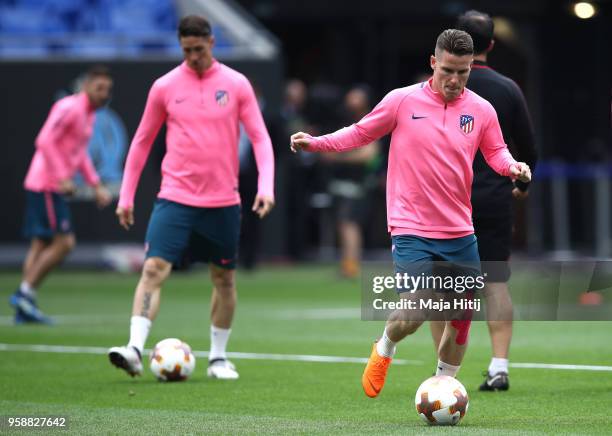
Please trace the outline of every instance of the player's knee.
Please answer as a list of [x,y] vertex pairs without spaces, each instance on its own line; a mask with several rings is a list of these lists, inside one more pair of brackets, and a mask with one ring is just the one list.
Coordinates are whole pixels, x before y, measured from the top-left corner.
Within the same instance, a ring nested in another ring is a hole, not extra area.
[[235,287],[235,275],[233,270],[216,269],[212,271],[212,280],[214,285],[216,289],[225,294],[234,293]]
[[148,258],[145,262],[143,267],[142,278],[147,282],[153,284],[160,284],[167,276],[170,270],[170,265],[169,263],[158,258]]
[[73,250],[76,245],[76,239],[74,234],[64,234],[58,235],[55,239],[55,243],[57,243],[63,252],[68,253]]

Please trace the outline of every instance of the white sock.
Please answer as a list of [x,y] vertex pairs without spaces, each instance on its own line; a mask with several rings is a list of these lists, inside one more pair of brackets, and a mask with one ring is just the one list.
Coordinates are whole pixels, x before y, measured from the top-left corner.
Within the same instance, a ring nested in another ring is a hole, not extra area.
[[491,376],[499,372],[503,372],[508,373],[508,366],[509,360],[507,359],[501,358],[497,358],[493,357],[491,360],[488,370],[489,375]]
[[23,281],[20,285],[20,289],[21,293],[27,296],[32,298],[36,298],[37,293],[36,289],[31,286],[27,282]]
[[140,316],[132,316],[130,324],[130,339],[127,347],[134,347],[139,350],[142,357],[142,355],[145,343],[149,333],[152,323],[148,318]]
[[209,361],[216,359],[226,359],[226,349],[229,338],[232,329],[225,329],[217,327],[211,324],[210,331],[210,337],[211,343],[209,357]]
[[382,336],[378,342],[376,348],[377,348],[377,352],[380,356],[392,358],[396,350],[396,343],[390,340],[387,335],[386,328]]
[[460,368],[460,366],[456,366],[448,364],[440,360],[438,360],[438,362],[436,372],[436,376],[444,375],[445,376],[455,377]]

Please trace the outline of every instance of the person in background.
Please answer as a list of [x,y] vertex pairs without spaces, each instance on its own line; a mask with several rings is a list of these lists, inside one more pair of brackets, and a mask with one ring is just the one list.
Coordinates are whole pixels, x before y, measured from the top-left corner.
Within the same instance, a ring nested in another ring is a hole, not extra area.
[[[238,145],[239,169],[239,188],[241,204],[252,204],[257,196],[258,188],[258,170],[252,143],[243,124],[241,124]],[[239,265],[249,271],[256,269],[260,249],[261,231],[261,220],[256,214],[248,213],[242,213],[239,249]],[[272,118],[266,110],[266,100],[260,88],[251,81],[259,107],[270,135],[273,140],[279,136],[276,130],[276,120]]]
[[[306,255],[308,231],[305,230],[312,215],[312,211],[310,207],[310,200],[315,188],[317,156],[312,153],[303,153],[299,155],[290,154],[282,156],[286,163],[286,188],[289,193],[286,197],[286,213],[288,224],[286,230],[286,247],[289,258],[293,261],[299,261],[304,259]],[[296,131],[305,131],[313,133],[315,129],[308,115],[309,93],[308,87],[302,80],[294,78],[287,81],[285,86],[284,101],[280,113],[281,130],[283,134],[279,139],[279,144],[286,144],[286,138]]]
[[[527,199],[529,183],[518,180],[512,181],[495,173],[486,163],[480,150],[476,155],[473,166],[474,176],[471,201],[473,212],[473,221],[485,281],[484,295],[486,300],[487,323],[492,345],[492,356],[484,381],[479,389],[483,391],[504,391],[509,389],[509,350],[511,341],[513,308],[508,286],[510,271],[508,264],[511,252],[513,217],[512,203],[514,198],[521,201]],[[514,147],[517,159],[534,168],[537,161],[533,126],[523,93],[514,81],[491,68],[487,63],[487,58],[494,46],[494,23],[490,16],[482,12],[471,10],[458,17],[457,28],[465,31],[471,35],[474,42],[474,63],[466,86],[491,103],[497,114],[505,142]],[[432,321],[431,326],[436,348],[440,341],[443,325]]]
[[35,141],[36,149],[24,182],[26,193],[26,210],[24,228],[25,236],[30,239],[30,247],[23,264],[22,282],[8,300],[15,311],[14,323],[40,323],[49,324],[54,321],[40,310],[37,303],[37,290],[50,272],[65,259],[75,246],[76,240],[67,197],[71,196],[76,190],[73,178],[77,172],[81,173],[87,183],[94,188],[95,199],[99,207],[104,207],[111,203],[111,194],[101,183],[87,150],[88,144],[92,134],[96,110],[106,104],[110,97],[113,83],[109,70],[103,66],[94,66],[87,72],[80,92],[60,99],[53,105],[47,118]]
[[[334,198],[334,205],[341,256],[340,273],[345,278],[355,278],[359,276],[363,241],[362,227],[367,208],[368,181],[376,182],[371,178],[379,162],[380,145],[378,141],[374,141],[364,146],[344,153],[322,153],[321,161],[330,165],[331,178],[329,182],[328,191]],[[351,88],[345,95],[343,104],[346,121],[350,124],[355,123],[371,111],[370,94],[368,87],[362,85]]]

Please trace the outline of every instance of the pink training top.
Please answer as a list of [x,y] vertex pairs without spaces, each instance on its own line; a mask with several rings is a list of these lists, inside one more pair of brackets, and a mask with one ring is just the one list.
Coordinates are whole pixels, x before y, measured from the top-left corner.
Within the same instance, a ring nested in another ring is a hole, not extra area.
[[66,179],[71,179],[77,171],[81,172],[86,182],[93,186],[99,183],[99,178],[87,151],[87,146],[92,134],[95,117],[95,109],[91,106],[88,96],[83,92],[60,99],[53,105],[48,116],[35,141],[36,149],[24,182],[25,189],[37,192],[59,192],[59,182]]
[[191,206],[202,207],[221,207],[239,204],[238,180],[239,166],[238,154],[239,122],[243,124],[252,145],[259,173],[258,194],[273,197],[274,169],[274,159],[272,147],[253,89],[245,76],[215,60],[201,77],[184,62],[180,65],[155,81],[150,91],[141,121],[131,144],[126,163],[120,194],[119,206],[125,208],[132,207],[138,181],[154,140],[162,124],[166,122],[167,129],[166,140],[167,150],[161,166],[162,180],[158,197]]
[[473,174],[472,162],[479,147],[487,162],[500,175],[509,176],[510,166],[516,163],[505,145],[495,111],[490,103],[467,89],[455,100],[445,103],[441,95],[432,89],[431,81],[391,91],[372,111],[357,123],[328,135],[313,138],[309,151],[344,151],[365,145],[387,134],[392,133],[387,176],[387,214],[389,231],[392,235],[409,234],[431,238],[449,239],[473,234],[470,197]]

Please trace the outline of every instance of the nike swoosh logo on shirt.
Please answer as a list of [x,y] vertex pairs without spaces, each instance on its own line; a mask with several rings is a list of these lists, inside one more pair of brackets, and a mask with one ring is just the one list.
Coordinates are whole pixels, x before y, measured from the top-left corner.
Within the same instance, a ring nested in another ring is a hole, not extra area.
[[185,97],[183,98],[176,98],[175,101],[176,104],[179,104],[183,102],[188,98]]
[[427,116],[417,116],[414,114],[412,114],[412,119],[417,120],[415,119],[420,119],[427,118]]

